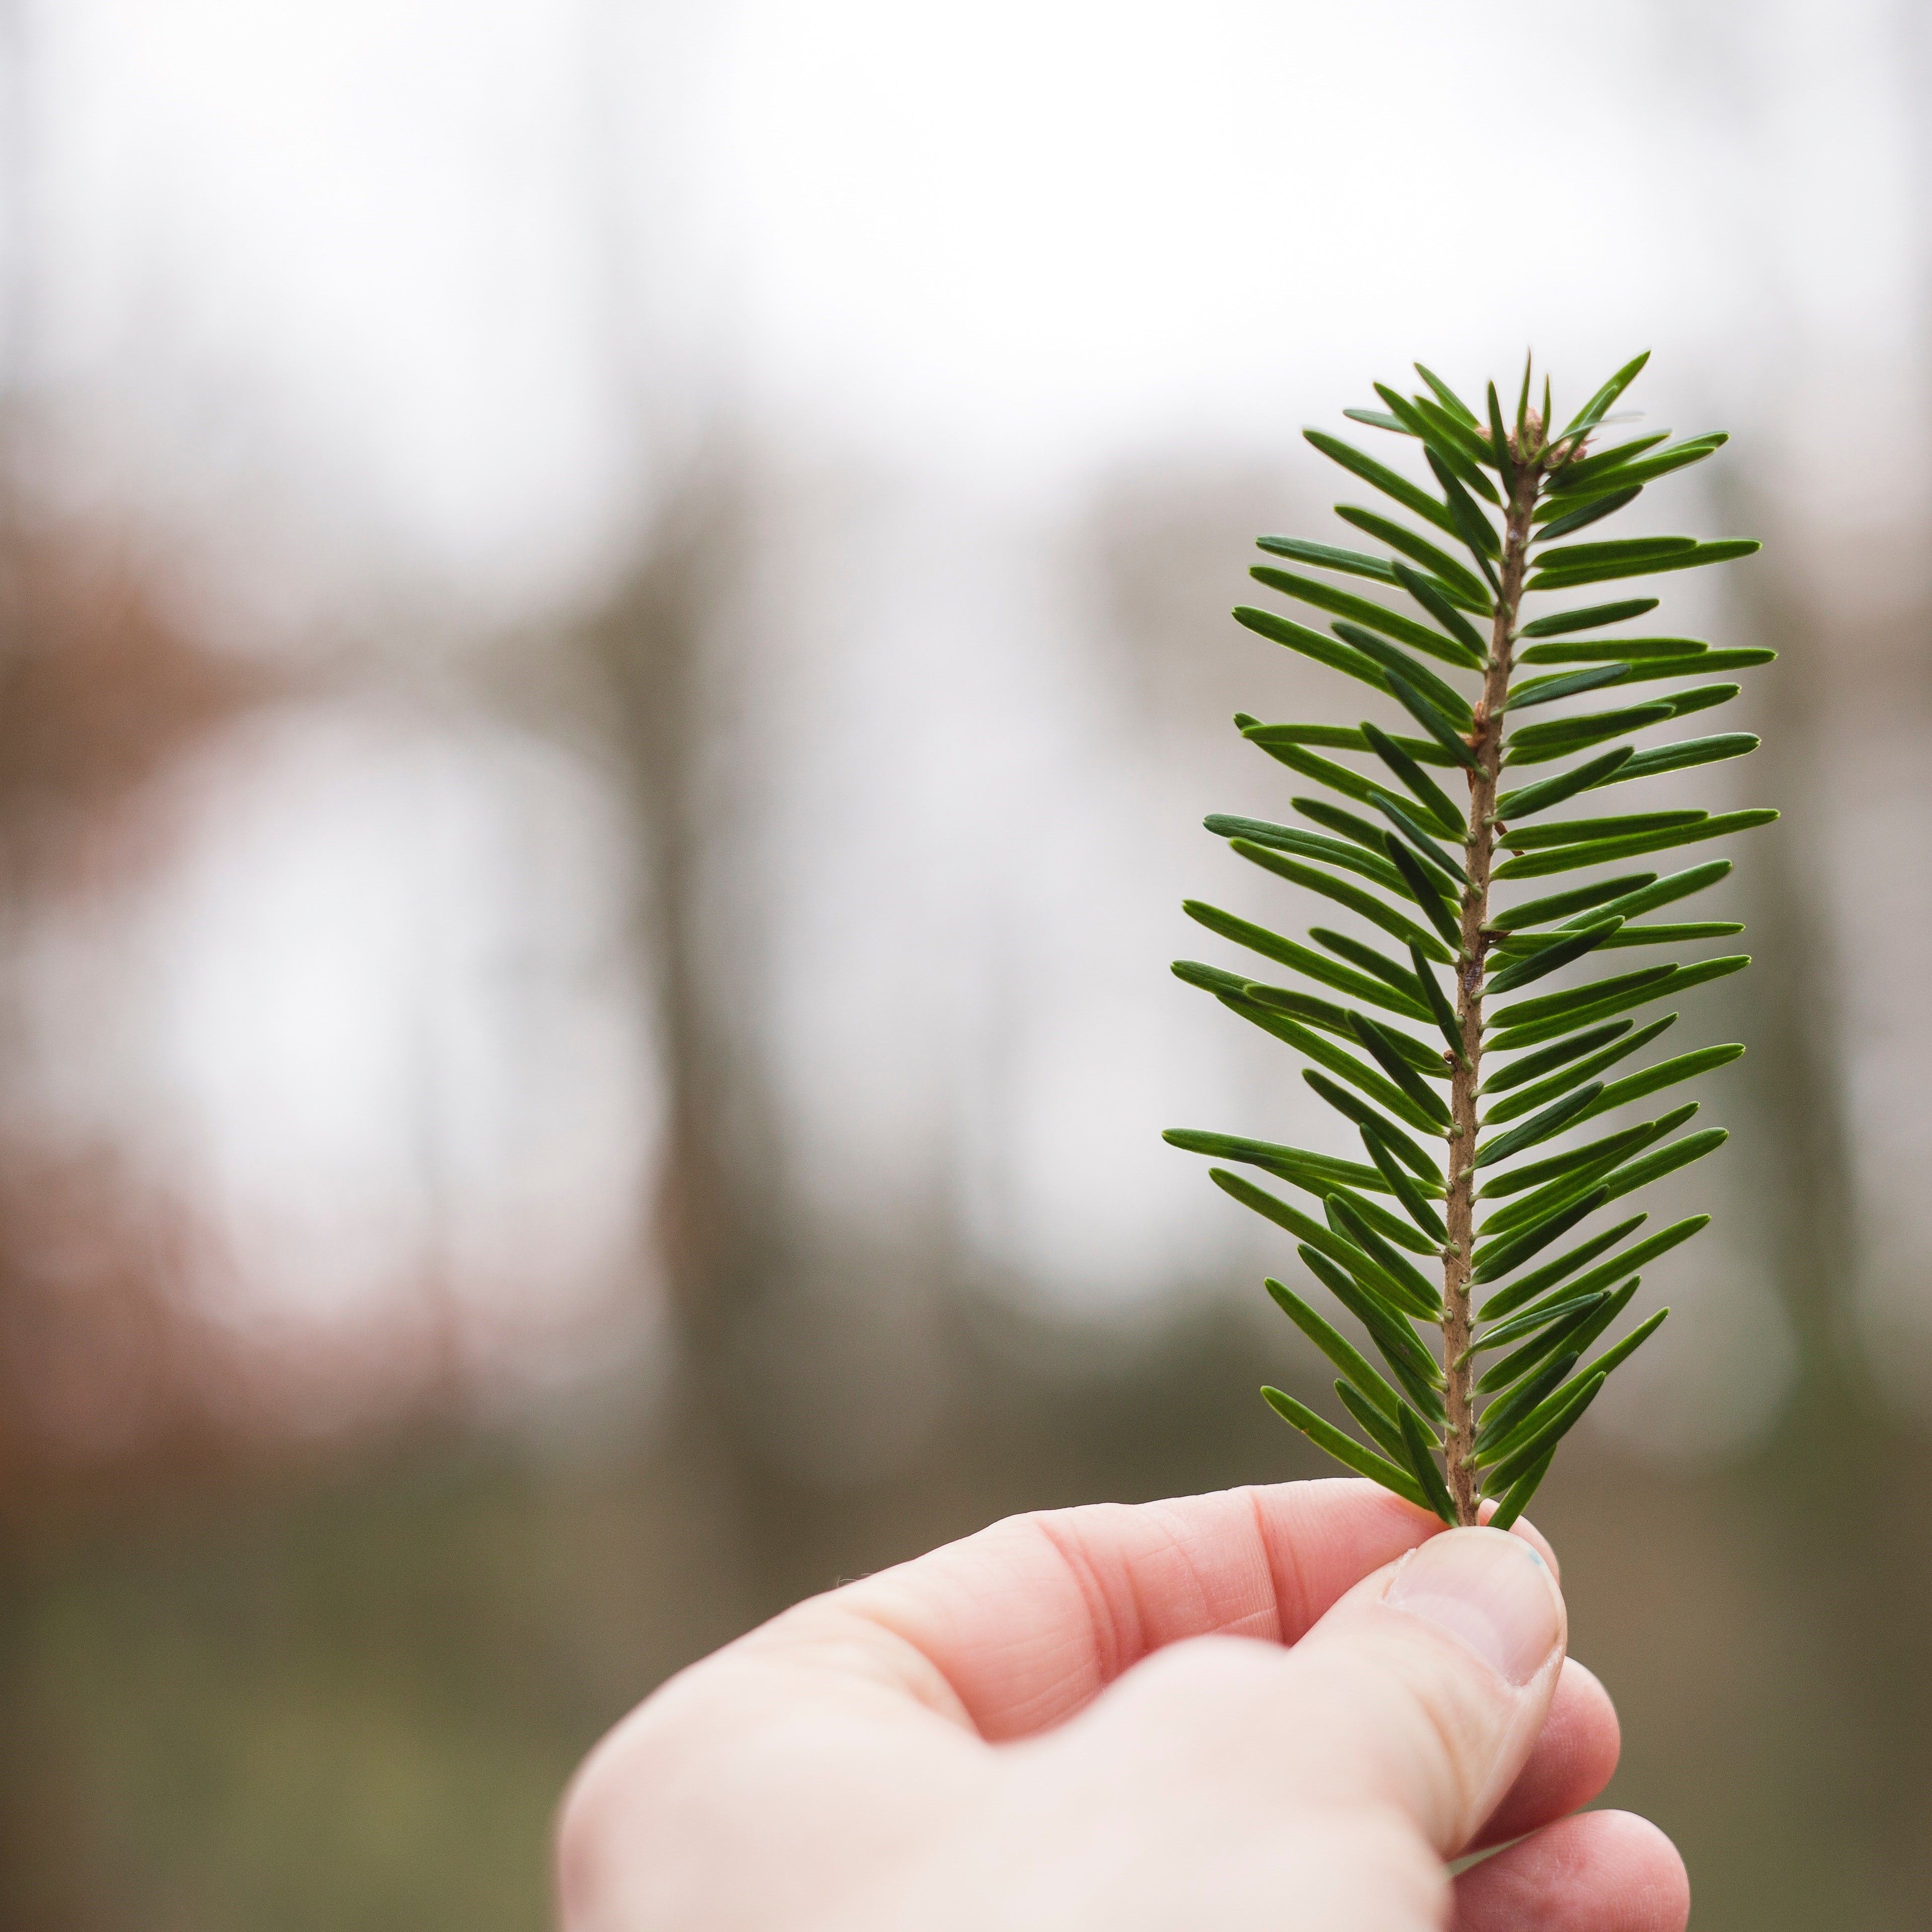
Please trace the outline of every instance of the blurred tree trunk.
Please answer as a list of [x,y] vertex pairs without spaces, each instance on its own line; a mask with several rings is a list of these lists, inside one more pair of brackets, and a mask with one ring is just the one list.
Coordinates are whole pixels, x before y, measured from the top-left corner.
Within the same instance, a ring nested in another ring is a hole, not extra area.
[[626,783],[640,869],[640,950],[654,1008],[666,1124],[651,1219],[673,1322],[679,1396],[673,1426],[712,1468],[754,1566],[761,1570],[791,1514],[756,1426],[754,1382],[746,1374],[746,1336],[776,1294],[787,1238],[782,1140],[752,1009],[750,964],[763,950],[734,854],[732,832],[743,805],[744,774],[726,787],[720,767],[734,709],[724,629],[730,618],[729,574],[746,552],[752,488],[746,466],[721,454],[702,460],[688,484],[673,494],[637,558],[582,633],[596,692],[609,700],[598,723]]

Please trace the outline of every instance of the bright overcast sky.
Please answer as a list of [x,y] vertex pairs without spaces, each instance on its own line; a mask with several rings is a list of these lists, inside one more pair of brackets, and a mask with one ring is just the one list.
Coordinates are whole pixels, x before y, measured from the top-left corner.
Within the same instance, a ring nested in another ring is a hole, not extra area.
[[630,461],[630,398],[667,435],[727,398],[744,416],[914,467],[1030,487],[1123,448],[1182,440],[1282,447],[1299,422],[1423,351],[1472,377],[1536,344],[1579,388],[1641,343],[1660,351],[1652,396],[1737,406],[1770,380],[1838,387],[1810,365],[1892,362],[1910,322],[1915,256],[1895,6],[1703,0],[1594,10],[1404,0],[1204,0],[1193,6],[991,0],[966,11],[887,1],[338,0],[326,8],[218,0],[16,0],[32,24],[43,261],[39,359],[66,376],[111,371],[165,464],[269,464],[382,544],[513,593],[579,556]]

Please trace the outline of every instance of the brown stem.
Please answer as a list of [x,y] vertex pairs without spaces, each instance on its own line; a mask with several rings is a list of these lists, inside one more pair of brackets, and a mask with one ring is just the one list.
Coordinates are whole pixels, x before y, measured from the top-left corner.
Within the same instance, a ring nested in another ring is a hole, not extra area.
[[1449,1190],[1445,1208],[1448,1240],[1444,1256],[1443,1335],[1447,1412],[1447,1477],[1460,1523],[1468,1526],[1478,1520],[1478,1478],[1467,1466],[1474,1450],[1476,1420],[1473,1406],[1470,1276],[1474,1234],[1475,1181],[1470,1164],[1476,1144],[1483,1023],[1481,995],[1490,877],[1498,830],[1492,821],[1501,764],[1504,703],[1512,668],[1512,651],[1541,466],[1518,453],[1515,485],[1509,502],[1498,597],[1483,697],[1476,708],[1470,741],[1482,769],[1472,776],[1466,858],[1468,884],[1463,898],[1456,1005],[1462,1050],[1460,1064],[1452,1065]]

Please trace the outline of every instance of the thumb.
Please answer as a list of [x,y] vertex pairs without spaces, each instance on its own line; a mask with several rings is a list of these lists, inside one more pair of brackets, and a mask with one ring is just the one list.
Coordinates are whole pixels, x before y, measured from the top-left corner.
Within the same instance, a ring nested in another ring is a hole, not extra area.
[[1473,1527],[1444,1532],[1364,1581],[1337,1602],[1292,1651],[1216,1638],[1174,1646],[1129,1673],[1094,1715],[1128,1732],[1165,1736],[1168,1768],[1187,1759],[1217,1782],[1231,1780],[1266,1800],[1276,1816],[1300,1807],[1396,1814],[1444,1858],[1461,1851],[1515,1780],[1544,1722],[1562,1662],[1567,1629],[1564,1606],[1552,1569],[1525,1538]]
[[1326,1765],[1326,1788],[1400,1809],[1444,1856],[1461,1850],[1514,1784],[1544,1723],[1561,1669],[1567,1640],[1567,1611],[1552,1568],[1526,1538],[1474,1527],[1437,1535],[1339,1600],[1291,1654],[1292,1697],[1302,1735]]

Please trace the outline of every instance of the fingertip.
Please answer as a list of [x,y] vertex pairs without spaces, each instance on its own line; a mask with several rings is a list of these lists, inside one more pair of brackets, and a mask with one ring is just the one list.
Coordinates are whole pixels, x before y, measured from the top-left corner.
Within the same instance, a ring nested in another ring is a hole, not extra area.
[[1566,1657],[1558,1690],[1546,1727],[1546,1734],[1564,1771],[1562,1810],[1574,1810],[1598,1796],[1615,1772],[1621,1754],[1621,1726],[1613,1702],[1600,1680],[1584,1665]]
[[[1527,1517],[1520,1517],[1508,1532],[1523,1538],[1537,1549],[1561,1585],[1561,1564],[1552,1545],[1541,1532]],[[1486,1527],[1501,1504],[1497,1500],[1486,1500],[1480,1506],[1479,1522]]]
[[1552,1544],[1534,1524],[1524,1519],[1519,1519],[1510,1532],[1522,1537],[1538,1550],[1560,1586],[1562,1579],[1560,1562]]
[[1613,1932],[1684,1932],[1690,1916],[1690,1892],[1687,1868],[1672,1840],[1654,1822],[1631,1812],[1608,1810],[1582,1814],[1564,1822],[1561,1828],[1567,1838],[1566,1860],[1574,1870],[1586,1870],[1609,1878],[1618,1898]]
[[1604,1684],[1586,1664],[1566,1655],[1559,1691],[1560,1716],[1567,1730],[1588,1744],[1593,1768],[1600,1772],[1600,1781],[1579,1802],[1596,1796],[1615,1771],[1621,1751],[1621,1726],[1614,1703]]
[[1522,1688],[1543,1674],[1558,1659],[1568,1633],[1564,1606],[1552,1570],[1538,1552],[1504,1533],[1473,1526],[1449,1531],[1426,1543],[1393,1570],[1384,1594],[1384,1604],[1437,1626],[1480,1658],[1510,1684]]
[[1600,1794],[1613,1774],[1620,1755],[1620,1726],[1614,1706],[1603,1685],[1586,1666],[1566,1657],[1545,1722],[1522,1772],[1473,1842],[1472,1850],[1505,1843],[1577,1810]]
[[1648,1916],[1634,1917],[1631,1932],[1684,1932],[1690,1916],[1691,1898],[1688,1869],[1673,1841],[1653,1822],[1633,1813],[1606,1811],[1586,1815],[1604,1821],[1594,1828],[1616,1863],[1625,1870],[1634,1894],[1633,1906]]
[[1646,1820],[1623,1811],[1599,1811],[1567,1818],[1470,1868],[1456,1880],[1455,1932],[1517,1932],[1521,1925],[1534,1924],[1542,1932],[1685,1932],[1690,1902],[1688,1874],[1676,1848],[1660,1830]]

